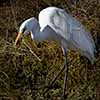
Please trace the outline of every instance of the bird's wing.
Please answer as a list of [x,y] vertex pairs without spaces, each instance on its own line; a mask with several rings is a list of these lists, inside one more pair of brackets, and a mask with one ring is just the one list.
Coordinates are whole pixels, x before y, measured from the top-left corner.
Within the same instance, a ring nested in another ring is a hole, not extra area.
[[67,13],[63,10],[57,9],[56,11],[55,9],[55,14],[52,15],[51,18],[52,16],[51,20],[52,24],[51,26],[56,32],[58,34],[70,43],[69,46],[70,47],[74,48],[79,49],[81,54],[84,53],[82,54],[88,57],[86,58],[89,58],[91,62],[95,59],[94,55],[95,49],[95,44],[93,39],[91,35],[80,22],[73,17],[69,14]]
[[[95,45],[91,35],[79,21],[76,20],[75,18],[72,22],[72,24],[70,26],[71,27],[70,33],[72,34],[72,38],[77,44],[80,44],[80,46],[83,46],[84,45],[85,47],[83,47],[84,48],[87,46],[88,48],[89,44],[88,43],[90,43],[94,49],[95,48]],[[82,47],[81,48],[82,48]]]
[[[87,31],[81,23],[69,14],[67,13],[63,10],[58,8],[50,7],[51,8],[46,8],[46,9],[40,12],[39,16],[40,26],[42,30],[45,26],[49,25],[55,32],[58,36],[62,38],[62,40],[66,40],[68,43],[65,44],[68,45],[74,48],[81,49],[79,50],[85,52],[90,52],[84,55],[87,56],[91,61],[91,58],[95,59],[94,58],[95,45],[94,42],[90,33],[88,32]],[[91,55],[92,57],[90,57]]]
[[[74,40],[76,41],[80,39],[80,43],[82,40],[82,39],[86,38],[84,39],[88,40],[88,42],[89,42],[93,45],[94,49],[95,47],[94,41],[91,35],[86,29],[79,21],[74,18],[72,18],[72,23],[70,25],[70,34],[71,32]],[[77,38],[76,40],[75,38],[77,37]],[[84,40],[83,43],[85,42]]]
[[70,31],[68,31],[72,34],[71,37],[72,35],[71,40],[72,44],[77,48],[81,50],[79,51],[83,51],[83,55],[87,56],[90,60],[90,61],[94,60],[95,45],[95,44],[91,35],[79,21],[73,18],[72,19],[72,20],[70,24]]
[[70,30],[70,26],[68,22],[66,20],[65,11],[60,9],[54,9],[56,10],[52,13],[50,17],[51,17],[49,21],[50,21],[49,24],[50,22],[49,26],[52,28],[54,29],[52,30],[55,30],[57,34],[67,40],[69,40],[70,36],[71,35],[67,32]]
[[[67,40],[72,38],[72,35],[76,42],[78,39],[78,38],[82,41],[81,39],[84,38],[88,40],[88,42],[90,42],[93,46],[94,49],[95,47],[94,40],[92,38],[91,34],[88,32],[87,31],[83,25],[77,20],[69,14],[64,11],[65,10],[59,9],[55,9],[55,11],[51,14],[50,18],[51,16],[50,20],[50,24],[49,24],[56,32],[57,33],[63,37],[63,38],[67,39]],[[79,37],[76,39],[74,38]]]

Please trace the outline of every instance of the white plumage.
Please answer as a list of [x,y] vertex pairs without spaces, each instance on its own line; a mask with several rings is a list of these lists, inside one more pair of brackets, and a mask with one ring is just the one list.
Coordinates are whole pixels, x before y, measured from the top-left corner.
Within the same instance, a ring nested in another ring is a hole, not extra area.
[[50,40],[54,40],[58,42],[61,46],[62,47],[67,51],[67,49],[74,49],[78,50],[81,54],[87,57],[90,61],[91,61],[92,65],[95,60],[94,54],[95,50],[95,45],[91,35],[84,27],[81,23],[69,14],[67,13],[63,10],[59,8],[53,7],[49,7],[43,10],[39,13],[39,23],[34,17],[27,20],[23,22],[20,28],[19,33],[16,39],[15,44],[16,44],[20,36],[19,34],[22,33],[26,34],[26,33],[30,32],[31,34],[32,39],[39,40],[37,41]]
[[[85,55],[91,62],[92,63],[93,63],[95,59],[94,55],[95,49],[95,45],[91,35],[80,22],[73,17],[69,14],[64,11],[64,10],[54,7],[49,7],[45,9],[40,12],[39,17],[39,22],[41,29],[43,29],[48,25],[55,31],[57,35],[62,38],[60,41],[62,46],[67,49],[67,48],[72,49],[78,49],[82,55]],[[42,19],[46,18],[45,19],[45,20]]]

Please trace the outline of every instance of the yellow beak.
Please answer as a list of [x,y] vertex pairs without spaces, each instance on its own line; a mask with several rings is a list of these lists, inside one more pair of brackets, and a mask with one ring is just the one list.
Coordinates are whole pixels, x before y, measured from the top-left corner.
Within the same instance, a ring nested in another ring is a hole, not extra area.
[[16,45],[18,41],[22,34],[20,31],[17,36],[14,44]]

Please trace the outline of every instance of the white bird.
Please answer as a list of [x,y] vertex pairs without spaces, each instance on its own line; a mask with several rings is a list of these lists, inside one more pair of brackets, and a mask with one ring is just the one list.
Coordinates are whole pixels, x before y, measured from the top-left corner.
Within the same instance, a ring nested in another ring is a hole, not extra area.
[[[21,24],[18,35],[15,41],[15,45],[17,43],[23,32],[24,35],[28,33],[31,33],[32,40],[33,39],[37,41],[49,40],[53,40],[57,42],[63,49],[64,51],[65,56],[67,52],[67,49],[72,49],[77,50],[79,51],[81,55],[86,56],[90,61],[93,64],[95,60],[94,51],[95,53],[95,44],[93,39],[91,35],[80,22],[73,17],[64,10],[59,8],[53,7],[49,7],[44,9],[39,13],[39,21],[35,18],[33,17],[29,19],[28,19]],[[68,67],[67,67],[63,67],[66,68],[65,75],[64,94],[65,96],[65,92],[67,77],[66,73],[68,72]],[[65,58],[65,65],[67,66],[67,61]],[[52,84],[54,82],[53,80]]]

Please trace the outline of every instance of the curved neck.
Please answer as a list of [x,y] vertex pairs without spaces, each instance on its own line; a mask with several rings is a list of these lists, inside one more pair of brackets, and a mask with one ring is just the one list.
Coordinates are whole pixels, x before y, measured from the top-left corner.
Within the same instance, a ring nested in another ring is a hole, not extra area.
[[40,32],[36,32],[35,36],[35,40],[39,41],[40,42],[44,40],[50,40],[54,37],[55,33],[54,35],[54,30],[50,27],[48,25],[41,30],[38,31]]

